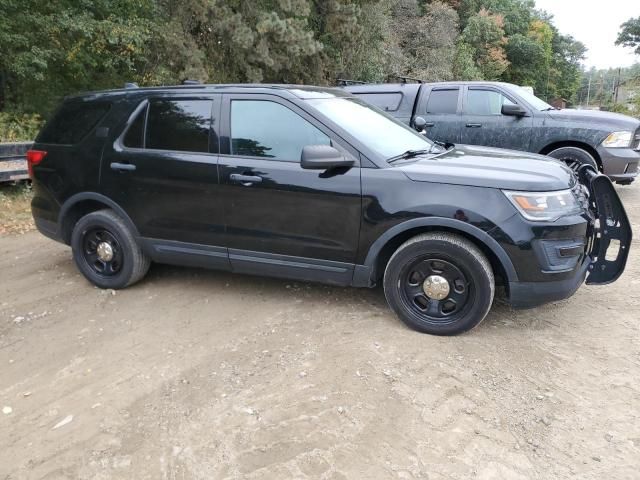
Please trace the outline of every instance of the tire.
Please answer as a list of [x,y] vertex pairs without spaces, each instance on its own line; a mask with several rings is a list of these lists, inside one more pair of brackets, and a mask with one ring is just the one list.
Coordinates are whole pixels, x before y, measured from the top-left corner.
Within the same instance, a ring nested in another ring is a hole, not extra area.
[[586,164],[590,165],[597,171],[599,171],[597,162],[593,156],[587,151],[578,147],[562,147],[548,153],[548,156],[559,160],[563,162],[575,172],[583,165]]
[[[88,214],[81,218],[74,227],[71,238],[71,244],[74,261],[82,274],[93,284],[104,289],[120,289],[130,286],[143,278],[149,269],[150,261],[138,245],[131,231],[120,217],[113,210],[105,209]],[[111,260],[106,261],[111,253]]]
[[[435,232],[419,235],[407,241],[398,248],[389,261],[385,270],[383,284],[386,298],[392,310],[410,327],[421,332],[436,335],[455,335],[468,331],[481,323],[490,310],[495,292],[495,282],[492,268],[485,255],[471,242],[460,236],[448,233]],[[440,280],[434,277],[445,278],[449,292],[446,298],[428,297],[426,285],[432,280]]]

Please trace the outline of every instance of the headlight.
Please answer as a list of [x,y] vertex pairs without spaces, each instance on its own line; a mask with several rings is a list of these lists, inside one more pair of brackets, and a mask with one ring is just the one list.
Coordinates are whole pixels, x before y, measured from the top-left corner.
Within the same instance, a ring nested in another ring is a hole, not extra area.
[[632,142],[633,136],[633,132],[625,131],[619,132],[613,132],[603,141],[602,145],[606,147],[613,148],[626,148],[630,147]]
[[582,212],[582,208],[570,189],[561,191],[547,192],[526,192],[504,191],[504,193],[511,202],[522,215],[527,219],[533,221],[554,221],[563,216]]

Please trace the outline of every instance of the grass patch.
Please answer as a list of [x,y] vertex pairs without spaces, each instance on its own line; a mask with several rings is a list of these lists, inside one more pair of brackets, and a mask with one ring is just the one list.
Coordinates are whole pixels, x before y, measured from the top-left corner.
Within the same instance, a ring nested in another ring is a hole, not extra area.
[[29,182],[18,182],[14,183],[6,183],[0,184],[0,235],[10,235],[23,234],[35,229],[31,213],[30,204],[32,196],[31,186]]

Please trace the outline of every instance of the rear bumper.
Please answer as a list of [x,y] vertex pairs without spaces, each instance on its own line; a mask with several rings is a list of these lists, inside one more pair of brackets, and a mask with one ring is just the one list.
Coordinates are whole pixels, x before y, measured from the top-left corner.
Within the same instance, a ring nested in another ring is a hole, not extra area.
[[629,183],[635,180],[638,175],[638,169],[640,161],[640,151],[633,150],[629,148],[608,148],[601,146],[596,148],[601,160],[603,169],[603,173],[609,177],[613,181],[624,183]]

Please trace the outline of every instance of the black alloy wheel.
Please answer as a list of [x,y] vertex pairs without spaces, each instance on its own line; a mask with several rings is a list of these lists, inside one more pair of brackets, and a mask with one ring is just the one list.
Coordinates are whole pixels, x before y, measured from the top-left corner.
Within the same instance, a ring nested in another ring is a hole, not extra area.
[[132,230],[124,220],[111,210],[107,209],[90,213],[80,218],[73,229],[71,237],[71,244],[74,260],[81,273],[91,282],[101,288],[121,289],[129,286],[143,278],[150,266],[150,260],[137,243]]
[[470,330],[479,324],[487,315],[492,305],[495,289],[494,275],[490,262],[478,247],[469,240],[456,234],[441,232],[432,232],[419,235],[408,240],[397,249],[387,264],[383,281],[385,295],[390,306],[398,316],[402,320],[410,327],[424,333],[439,335],[454,335]]

